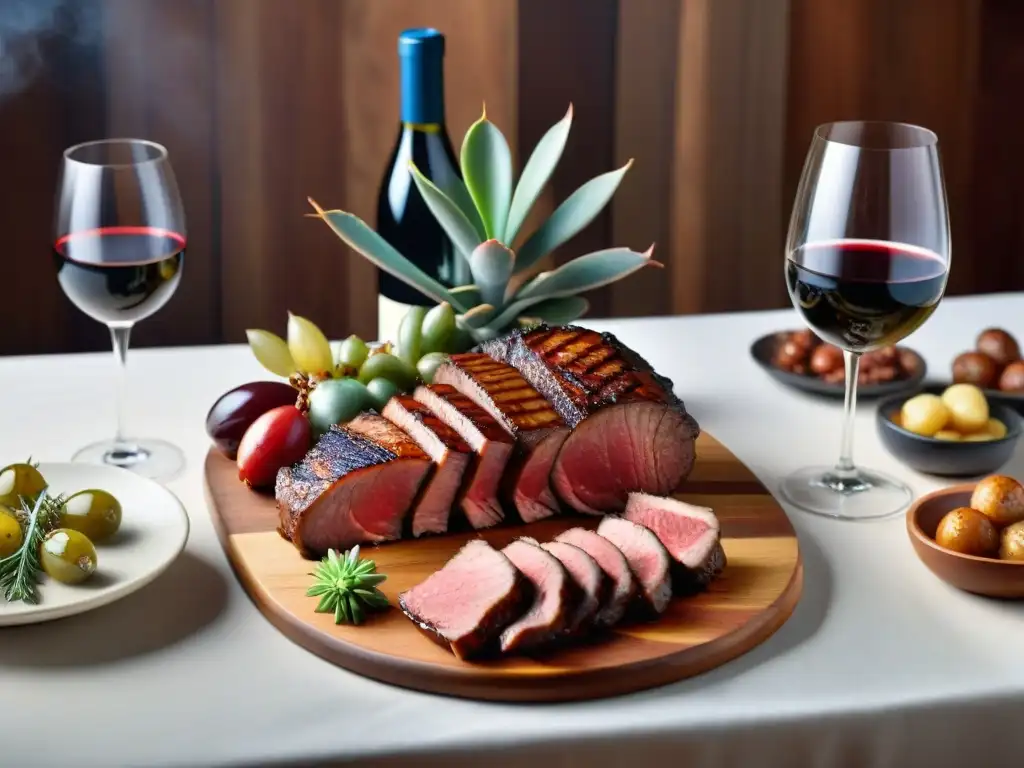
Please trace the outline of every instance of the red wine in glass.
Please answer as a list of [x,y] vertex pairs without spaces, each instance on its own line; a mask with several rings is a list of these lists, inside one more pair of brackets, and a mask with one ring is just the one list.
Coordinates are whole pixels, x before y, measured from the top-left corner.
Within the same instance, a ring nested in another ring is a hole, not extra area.
[[897,343],[922,325],[934,311],[943,295],[947,276],[947,264],[940,256],[926,249],[882,241],[860,240],[837,240],[804,244],[790,255],[786,265],[786,280],[792,302],[815,333],[829,343],[853,352],[864,352]]
[[159,310],[172,296],[181,278],[185,249],[185,237],[171,231],[141,226],[113,226],[61,236],[55,244],[54,254],[59,284],[70,300],[83,312],[98,321],[109,324],[139,321]]

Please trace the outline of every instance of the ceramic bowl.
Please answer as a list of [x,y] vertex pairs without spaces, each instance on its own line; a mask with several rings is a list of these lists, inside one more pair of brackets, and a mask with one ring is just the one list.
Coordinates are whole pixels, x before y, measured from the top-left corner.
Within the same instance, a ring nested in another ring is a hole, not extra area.
[[898,413],[907,399],[923,392],[941,394],[946,387],[942,385],[929,385],[912,394],[892,397],[880,402],[876,414],[878,433],[886,449],[901,462],[918,471],[928,474],[947,477],[974,477],[993,473],[1011,459],[1022,430],[1021,418],[1015,409],[1004,403],[989,401],[990,416],[1003,422],[1007,428],[1007,435],[997,440],[970,442],[940,440],[911,432],[892,421],[892,416]]
[[908,510],[906,518],[907,531],[916,554],[928,569],[939,578],[953,586],[971,593],[999,598],[1024,598],[1024,561],[1008,561],[963,554],[939,546],[934,539],[939,522],[946,513],[958,507],[968,506],[975,484],[971,483],[949,487],[926,495],[917,500]]

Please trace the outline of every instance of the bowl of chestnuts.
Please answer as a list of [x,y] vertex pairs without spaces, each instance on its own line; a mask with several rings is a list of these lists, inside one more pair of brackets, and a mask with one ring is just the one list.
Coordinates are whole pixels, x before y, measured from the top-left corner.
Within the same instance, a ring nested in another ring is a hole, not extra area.
[[[843,399],[845,391],[845,371],[843,353],[840,348],[823,341],[808,329],[771,333],[756,340],[751,347],[751,354],[757,364],[776,380],[787,386],[810,393]],[[887,346],[861,355],[858,378],[858,398],[863,399],[898,394],[918,387],[925,377],[926,365],[922,357],[911,349],[900,346]]]
[[967,383],[978,387],[984,391],[988,397],[1015,403],[1018,408],[1024,404],[1024,362],[1018,342],[1009,332],[1000,328],[987,328],[978,335],[974,349],[963,352],[954,359],[951,372],[953,383]]

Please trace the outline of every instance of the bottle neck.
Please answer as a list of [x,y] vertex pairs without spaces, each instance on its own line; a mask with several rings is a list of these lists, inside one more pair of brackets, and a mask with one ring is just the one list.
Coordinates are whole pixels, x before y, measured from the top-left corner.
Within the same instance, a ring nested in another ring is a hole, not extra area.
[[412,54],[400,56],[401,80],[401,96],[400,115],[402,123],[419,130],[430,131],[437,131],[444,122],[444,92],[442,59],[438,56]]

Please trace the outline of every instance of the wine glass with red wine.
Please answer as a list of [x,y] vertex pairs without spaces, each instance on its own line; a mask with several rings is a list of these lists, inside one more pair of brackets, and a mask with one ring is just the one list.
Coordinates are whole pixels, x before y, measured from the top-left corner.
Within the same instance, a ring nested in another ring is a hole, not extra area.
[[936,134],[926,129],[908,124],[880,122],[838,122],[816,128],[798,188],[786,245],[785,277],[792,302],[814,334],[843,350],[845,361],[845,409],[839,460],[835,465],[803,468],[784,478],[781,494],[794,505],[810,512],[845,520],[862,520],[883,517],[902,511],[912,496],[907,485],[880,472],[854,465],[852,452],[859,364],[862,353],[896,344],[921,326],[937,308],[946,288],[950,257],[950,237],[947,204]]
[[128,437],[123,431],[124,381],[130,334],[135,323],[149,317],[168,302],[181,280],[186,240],[184,210],[166,148],[153,142],[133,139],[111,139],[78,144],[65,151],[59,180],[54,255],[58,282],[69,300],[86,315],[108,326],[119,371],[118,418],[113,438],[86,446],[73,456],[74,461],[111,464],[161,481],[176,475],[184,467],[184,456],[178,448],[162,440]]

